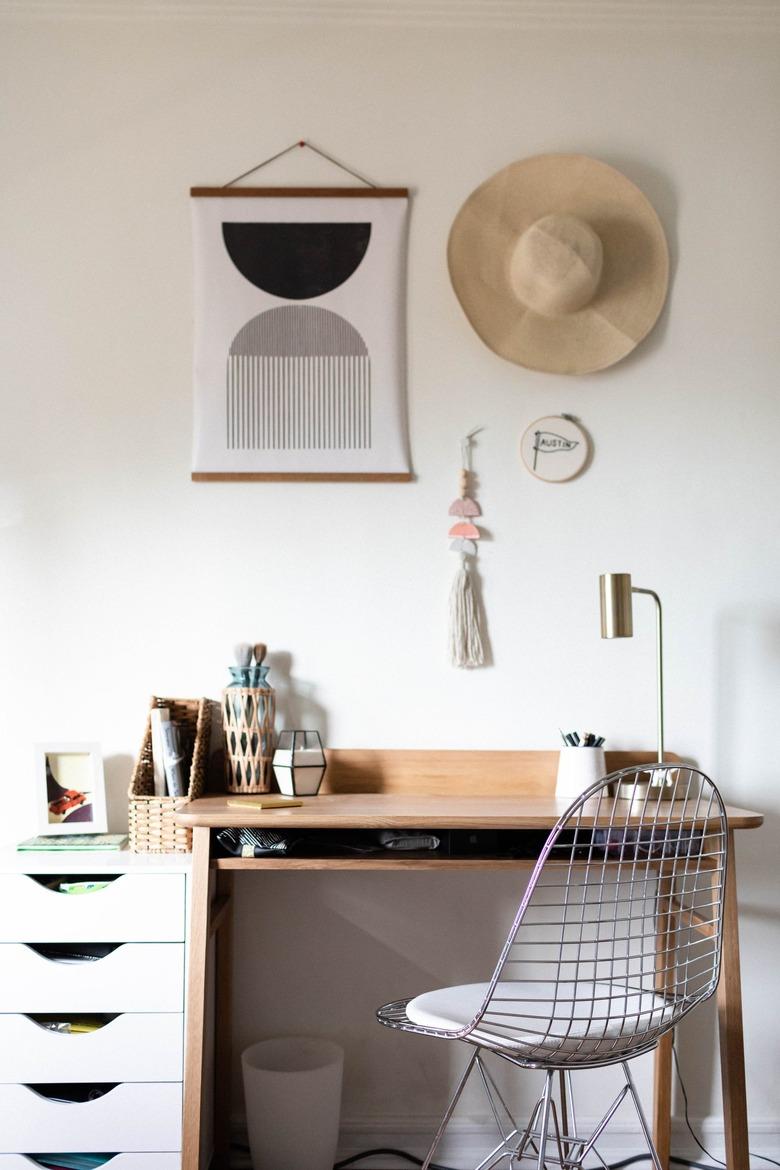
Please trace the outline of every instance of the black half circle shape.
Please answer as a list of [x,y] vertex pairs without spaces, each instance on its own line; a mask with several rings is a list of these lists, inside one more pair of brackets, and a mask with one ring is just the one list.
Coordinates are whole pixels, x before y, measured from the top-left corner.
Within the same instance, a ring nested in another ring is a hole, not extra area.
[[366,254],[371,232],[371,224],[361,222],[319,223],[241,223],[223,222],[222,228],[225,245],[231,260],[240,273],[255,286],[272,295],[289,300],[304,300],[319,297],[339,287],[356,271]]

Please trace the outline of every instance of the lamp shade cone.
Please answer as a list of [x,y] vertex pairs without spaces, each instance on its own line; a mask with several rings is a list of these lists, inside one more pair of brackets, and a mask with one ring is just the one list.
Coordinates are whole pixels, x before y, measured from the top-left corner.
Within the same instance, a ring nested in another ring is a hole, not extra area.
[[627,573],[606,573],[599,577],[601,633],[601,638],[620,638],[633,636],[631,575]]

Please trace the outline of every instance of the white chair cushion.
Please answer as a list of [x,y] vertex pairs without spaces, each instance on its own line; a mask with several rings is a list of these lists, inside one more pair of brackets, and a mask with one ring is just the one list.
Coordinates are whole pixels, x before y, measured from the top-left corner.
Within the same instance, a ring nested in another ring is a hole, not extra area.
[[[647,1032],[672,1021],[674,1005],[651,992],[604,982],[553,983],[535,982],[504,982],[497,985],[484,1016],[470,1038],[483,1046],[522,1052],[526,1057],[540,1059],[554,1051],[585,1059],[647,1044]],[[406,1015],[412,1023],[431,1030],[449,1032],[459,1030],[471,1023],[483,1004],[489,985],[481,983],[439,989],[419,995],[406,1005]]]

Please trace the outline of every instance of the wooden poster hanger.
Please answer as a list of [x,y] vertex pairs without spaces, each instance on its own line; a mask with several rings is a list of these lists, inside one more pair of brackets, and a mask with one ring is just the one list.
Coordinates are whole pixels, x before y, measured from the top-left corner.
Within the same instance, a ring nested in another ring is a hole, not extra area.
[[[383,198],[408,196],[408,188],[398,187],[387,188],[381,187],[366,177],[307,140],[299,140],[232,179],[220,187],[192,187],[189,194],[196,197],[247,197],[280,196],[331,197],[335,194],[346,197],[372,197]],[[364,184],[364,188],[345,187],[234,187],[236,183],[293,151],[300,148],[307,148]]]

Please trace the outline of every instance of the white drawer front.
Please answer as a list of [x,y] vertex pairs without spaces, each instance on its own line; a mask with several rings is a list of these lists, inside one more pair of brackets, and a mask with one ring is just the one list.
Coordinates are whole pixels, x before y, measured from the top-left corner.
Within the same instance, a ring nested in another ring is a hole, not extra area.
[[98,1100],[78,1103],[51,1101],[24,1085],[0,1085],[0,1151],[11,1153],[21,1150],[33,1150],[37,1153],[56,1152],[100,1152],[119,1148],[124,1151],[179,1151],[181,1147],[182,1085],[173,1083],[119,1084]]
[[[179,1153],[161,1153],[123,1153],[117,1154],[102,1165],[101,1170],[181,1170],[181,1157]],[[0,1154],[0,1170],[33,1170],[41,1164],[30,1156],[22,1154]]]
[[90,1034],[62,1034],[54,1032],[24,1015],[16,1014],[0,1015],[0,1082],[10,1083],[99,1082],[160,1081],[181,1081],[183,1074],[183,1015],[161,1014],[122,1014]]
[[184,943],[129,943],[121,945],[102,959],[71,964],[49,960],[23,944],[0,944],[0,1011],[9,1013],[96,1012],[182,1012],[184,996]]
[[185,878],[183,874],[155,875],[124,874],[109,883],[106,888],[85,894],[68,894],[51,891],[26,874],[0,874],[0,942],[63,942],[180,941],[184,939],[185,915]]

